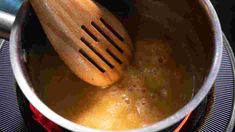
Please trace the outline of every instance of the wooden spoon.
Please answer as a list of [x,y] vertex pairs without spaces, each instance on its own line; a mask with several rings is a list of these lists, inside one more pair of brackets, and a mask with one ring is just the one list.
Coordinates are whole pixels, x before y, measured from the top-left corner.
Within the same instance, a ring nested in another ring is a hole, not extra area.
[[32,6],[37,15],[44,30],[48,38],[55,50],[69,68],[79,77],[83,80],[91,84],[104,88],[119,80],[123,73],[124,68],[131,58],[132,54],[131,52],[132,46],[130,38],[122,25],[110,12],[100,5],[92,0],[30,0]]

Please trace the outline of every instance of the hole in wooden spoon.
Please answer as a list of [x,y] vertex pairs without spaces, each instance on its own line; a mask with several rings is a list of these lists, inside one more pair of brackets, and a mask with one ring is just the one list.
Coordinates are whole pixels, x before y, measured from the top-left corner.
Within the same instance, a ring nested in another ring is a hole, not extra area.
[[103,73],[106,71],[101,67],[92,59],[81,49],[79,51],[82,56],[86,58],[90,63],[91,61],[91,65],[92,63],[97,69]]
[[108,49],[106,49],[107,53],[108,53],[120,64],[124,63],[116,56]]
[[93,39],[97,42],[98,40],[96,36],[90,32],[88,28],[83,25],[80,27]]
[[123,51],[111,38],[103,32],[103,31],[96,23],[92,22],[91,21],[91,25],[105,37],[107,41],[108,40],[119,52],[123,53]]
[[113,33],[117,38],[123,42],[124,40],[124,38],[115,30],[114,29],[111,25],[106,22],[103,18],[100,18],[100,21]]
[[110,63],[97,51],[91,46],[91,44],[82,37],[80,40],[88,47],[101,59],[111,68],[114,68],[114,66]]

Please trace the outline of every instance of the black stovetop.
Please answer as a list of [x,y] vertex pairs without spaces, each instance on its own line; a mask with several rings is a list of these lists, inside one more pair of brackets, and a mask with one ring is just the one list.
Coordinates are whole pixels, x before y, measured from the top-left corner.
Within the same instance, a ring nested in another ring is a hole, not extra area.
[[[235,84],[234,77],[234,68],[235,62],[233,54],[228,42],[224,35],[224,46],[222,63],[220,69],[219,74],[216,80],[215,85],[210,93],[196,110],[190,115],[189,119],[182,129],[185,131],[232,131],[234,124],[235,115],[234,106]],[[0,114],[1,119],[0,122],[0,132],[2,128],[9,131],[16,130],[24,131],[26,129],[35,131],[39,129],[38,124],[35,122],[33,127],[28,127],[28,120],[31,120],[29,116],[30,112],[23,102],[21,100],[26,100],[24,96],[18,89],[14,79],[10,64],[9,51],[9,44],[6,40],[0,50]],[[176,129],[177,124],[171,128],[168,128],[167,131]]]
[[[224,53],[223,58],[224,56],[224,63],[221,65],[225,68],[221,68],[219,76],[215,85],[215,87],[204,103],[206,104],[206,107],[200,107],[206,109],[206,113],[199,113],[200,117],[196,114],[199,114],[196,112],[192,115],[190,124],[182,129],[189,131],[189,129],[192,131],[232,131],[234,121],[234,117],[231,117],[233,113],[234,103],[234,91],[235,93],[234,84],[234,77],[233,73],[234,73],[233,69],[228,70],[230,69],[227,67],[234,68],[234,66],[232,63],[228,63],[227,60],[231,59],[231,52],[228,47],[223,50],[228,53]],[[234,52],[235,50],[235,0],[211,0],[218,14],[221,24],[223,30]],[[3,114],[10,114],[6,122],[16,125],[26,125],[20,120],[16,121],[9,118],[10,117],[14,118],[14,115],[10,115],[13,113],[7,112]],[[1,77],[5,76],[1,74],[1,73],[8,74],[7,71],[1,71],[1,68],[7,64],[5,63],[1,63],[2,59],[1,56],[5,59],[9,59],[5,53],[0,52],[0,76]],[[14,78],[6,78],[2,81],[0,77],[0,89],[0,93],[5,91],[1,91],[1,86],[7,86],[1,82],[10,80]],[[8,100],[5,103],[0,101],[0,105],[7,105]],[[2,124],[1,123],[3,118],[0,116],[0,132]],[[16,14],[17,9],[16,9],[11,12]],[[13,88],[13,83],[7,85]],[[9,125],[8,127],[12,127],[12,129],[7,130],[13,130],[14,126]],[[197,123],[194,125],[195,119],[198,119]],[[225,81],[222,77],[229,78]],[[5,1],[15,1],[13,0],[2,0]],[[18,2],[23,0],[14,0]],[[9,106],[9,108],[13,108],[13,106]],[[17,109],[15,112],[19,112]],[[21,130],[25,130],[22,127]],[[1,49],[0,47],[0,51],[2,51]],[[10,74],[12,74],[10,70]],[[7,93],[3,95],[7,95]],[[200,105],[203,106],[203,104]]]

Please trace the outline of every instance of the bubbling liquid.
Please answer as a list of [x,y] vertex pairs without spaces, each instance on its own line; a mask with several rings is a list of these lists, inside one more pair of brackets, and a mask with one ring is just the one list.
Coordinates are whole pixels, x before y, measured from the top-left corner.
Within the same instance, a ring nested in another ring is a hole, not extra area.
[[[188,65],[192,64],[188,55],[188,51],[179,46],[182,45],[195,45],[200,43],[198,37],[191,24],[172,10],[166,5],[160,1],[145,0],[141,0],[136,3],[137,15],[123,22],[127,30],[130,35],[134,45],[134,55],[131,63],[126,69],[125,73],[120,81],[106,89],[101,89],[86,83],[78,78],[68,69],[55,52],[49,43],[42,46],[39,44],[30,44],[32,51],[28,50],[28,69],[35,91],[41,100],[50,108],[58,114],[67,119],[76,123],[90,128],[94,128],[104,130],[121,130],[134,129],[144,127],[160,121],[176,112],[192,98],[194,91],[194,74]],[[37,49],[41,48],[46,50],[42,52]]]
[[[140,128],[151,124],[161,120],[174,113],[188,101],[192,96],[192,77],[183,66],[176,63],[172,56],[172,52],[166,41],[156,40],[144,40],[136,43],[136,48],[132,63],[127,68],[126,72],[121,81],[106,89],[101,89],[86,83],[76,77],[64,64],[60,62],[59,58],[50,54],[46,54],[38,60],[36,54],[32,53],[29,54],[29,68],[33,77],[37,84],[37,88],[40,98],[53,110],[62,116],[76,123],[87,127],[108,130],[120,130]],[[34,69],[41,69],[39,71]]]

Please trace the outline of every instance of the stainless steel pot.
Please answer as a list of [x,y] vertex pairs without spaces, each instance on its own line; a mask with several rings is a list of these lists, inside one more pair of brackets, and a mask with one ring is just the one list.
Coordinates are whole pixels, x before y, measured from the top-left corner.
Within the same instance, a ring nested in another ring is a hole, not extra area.
[[[187,2],[187,0],[174,1],[170,0],[164,0],[165,4],[169,4],[166,8],[171,8],[176,14],[180,14],[191,21],[194,27],[198,34],[199,38],[202,43],[200,44],[190,45],[195,52],[198,61],[195,64],[196,68],[200,68],[201,73],[202,71],[203,78],[198,77],[197,89],[194,96],[187,104],[174,114],[163,120],[152,125],[142,128],[129,131],[144,131],[148,132],[153,131],[159,131],[171,126],[175,124],[181,120],[189,113],[195,109],[206,96],[210,90],[217,76],[221,61],[223,45],[222,44],[222,33],[219,21],[215,11],[212,5],[209,0],[196,0],[192,2]],[[27,70],[25,63],[24,50],[25,52],[24,45],[25,33],[24,29],[27,25],[29,20],[28,20],[31,13],[30,6],[29,2],[25,1],[23,5],[19,11],[13,26],[11,30],[10,41],[10,54],[13,71],[17,82],[26,97],[34,107],[35,107],[44,115],[49,119],[61,126],[69,130],[76,131],[89,131],[93,132],[98,130],[85,127],[74,123],[62,117],[49,108],[38,96]],[[2,37],[7,38],[14,18],[14,16],[1,12],[0,13],[0,25],[1,33]],[[151,8],[145,12],[154,15],[159,16],[159,21],[163,22],[168,22],[169,18],[164,16],[165,14],[161,12],[151,12]],[[159,7],[151,7],[159,9],[166,10],[162,5],[161,0],[155,1]],[[32,32],[36,32],[35,28],[31,28]],[[190,33],[190,31],[185,30],[185,33]],[[199,54],[203,52],[205,55]],[[180,20],[175,19],[176,22]]]

